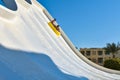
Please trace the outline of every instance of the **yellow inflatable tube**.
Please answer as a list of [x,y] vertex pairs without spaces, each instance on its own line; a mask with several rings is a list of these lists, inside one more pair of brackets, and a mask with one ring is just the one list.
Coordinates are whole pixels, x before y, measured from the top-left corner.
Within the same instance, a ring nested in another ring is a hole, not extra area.
[[54,31],[57,36],[60,36],[61,34],[50,21],[48,24],[53,31]]

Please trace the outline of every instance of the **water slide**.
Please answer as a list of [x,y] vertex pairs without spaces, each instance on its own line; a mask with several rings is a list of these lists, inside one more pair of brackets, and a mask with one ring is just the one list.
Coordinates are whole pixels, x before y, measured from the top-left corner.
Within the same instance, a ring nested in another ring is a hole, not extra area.
[[75,49],[74,45],[72,43],[61,28],[62,27],[58,27],[59,29],[58,31],[56,27],[58,25],[57,22],[53,21],[54,19],[48,12],[40,3],[35,0],[3,0],[2,6],[1,4],[0,7],[0,80],[120,80],[120,71],[110,70],[95,64],[83,56],[79,51]]

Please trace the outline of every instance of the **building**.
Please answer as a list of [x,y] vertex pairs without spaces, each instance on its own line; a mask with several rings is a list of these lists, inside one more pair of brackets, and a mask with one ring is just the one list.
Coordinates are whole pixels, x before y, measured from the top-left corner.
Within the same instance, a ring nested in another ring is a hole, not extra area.
[[115,54],[116,59],[117,58],[120,58],[120,49],[117,53],[118,54]]
[[108,59],[112,58],[112,54],[111,53],[107,53],[103,48],[81,48],[80,51],[83,55],[87,57],[87,58],[95,63],[100,65],[103,66],[105,60]]

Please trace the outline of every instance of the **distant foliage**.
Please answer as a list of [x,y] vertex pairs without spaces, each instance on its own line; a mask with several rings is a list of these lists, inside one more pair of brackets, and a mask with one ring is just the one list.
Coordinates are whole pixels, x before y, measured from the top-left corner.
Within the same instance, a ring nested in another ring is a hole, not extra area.
[[107,42],[106,47],[103,48],[107,51],[106,52],[112,53],[113,57],[114,58],[115,58],[115,54],[117,54],[117,51],[120,50],[120,44],[119,41],[116,45],[116,43],[108,43]]
[[111,69],[118,70],[120,70],[120,58],[113,58],[115,59],[110,59],[105,61],[104,63],[104,67]]

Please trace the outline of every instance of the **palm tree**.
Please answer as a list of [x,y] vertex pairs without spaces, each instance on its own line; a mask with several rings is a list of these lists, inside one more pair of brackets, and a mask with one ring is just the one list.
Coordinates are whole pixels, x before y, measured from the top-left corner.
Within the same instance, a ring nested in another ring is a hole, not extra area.
[[103,48],[107,51],[106,52],[112,53],[113,58],[115,58],[115,54],[117,54],[117,51],[120,50],[120,43],[118,41],[118,44],[116,44],[113,42],[114,43],[109,44],[111,43],[107,43],[105,48]]

